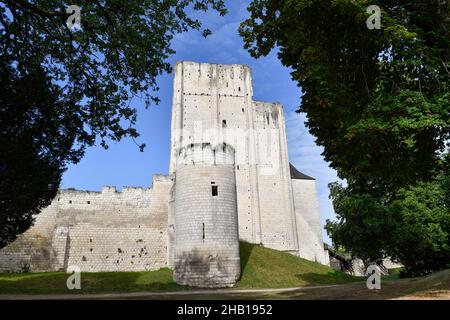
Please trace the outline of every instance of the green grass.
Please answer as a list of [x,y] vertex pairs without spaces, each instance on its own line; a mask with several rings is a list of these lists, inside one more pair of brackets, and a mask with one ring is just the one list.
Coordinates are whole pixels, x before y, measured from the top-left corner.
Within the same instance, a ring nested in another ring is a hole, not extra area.
[[267,248],[247,243],[241,242],[240,248],[242,277],[236,286],[238,288],[274,288],[299,287],[317,285],[322,285],[339,284],[357,281],[361,281],[361,278],[354,277],[326,266],[297,257],[290,254]]
[[[353,277],[325,266],[296,257],[286,253],[246,243],[240,243],[242,277],[235,287],[237,289],[253,289],[296,287],[342,284],[324,289],[320,288],[299,289],[291,291],[269,292],[238,292],[202,295],[193,293],[188,296],[149,296],[143,294],[142,298],[175,299],[384,299],[407,298],[415,295],[432,298],[438,293],[444,294],[450,298],[450,270],[445,270],[425,277],[406,279],[398,279],[398,270],[394,270],[391,274],[382,278],[382,290],[368,290],[363,278]],[[178,285],[173,282],[171,270],[166,268],[157,271],[141,272],[120,272],[82,273],[81,284],[83,289],[70,291],[66,287],[67,274],[62,272],[48,273],[38,273],[0,274],[0,294],[69,294],[148,292],[167,292],[193,290],[193,288]]]
[[393,280],[400,279],[400,273],[402,269],[403,268],[394,268],[389,270],[389,274],[387,275],[382,275],[382,279],[385,280]]
[[74,293],[78,294],[89,293],[133,292],[146,291],[168,291],[189,290],[188,287],[178,285],[173,282],[172,275],[172,270],[166,268],[155,271],[141,272],[113,272],[81,273],[81,290],[76,290],[68,291],[66,284],[68,274],[62,272],[9,274],[5,273],[0,274],[0,294],[19,294],[24,293],[28,294],[61,293]]
[[[75,293],[80,294],[93,293],[132,292],[152,291],[156,292],[167,291],[192,290],[192,288],[178,285],[173,282],[171,270],[166,268],[157,271],[139,272],[116,272],[82,273],[81,278],[82,289],[69,291],[66,286],[67,274],[62,272],[42,273],[0,273],[0,294],[44,294]],[[337,271],[325,266],[296,257],[290,254],[247,243],[240,243],[242,277],[235,287],[240,288],[275,288],[309,286],[316,285],[338,284],[352,282],[360,279]]]

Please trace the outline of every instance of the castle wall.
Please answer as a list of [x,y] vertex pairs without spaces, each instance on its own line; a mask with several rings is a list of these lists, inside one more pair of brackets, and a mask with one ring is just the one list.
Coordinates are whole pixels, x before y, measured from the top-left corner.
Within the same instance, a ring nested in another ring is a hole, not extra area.
[[209,142],[213,144],[223,142],[233,146],[235,150],[235,166],[240,239],[253,243],[261,243],[268,247],[281,250],[295,252],[298,247],[296,227],[287,155],[287,146],[284,128],[284,118],[281,105],[268,103],[255,102],[251,99],[253,95],[250,69],[242,65],[220,65],[189,62],[180,62],[175,65],[173,108],[172,115],[172,148],[170,168],[171,173],[177,172],[177,160],[179,156],[175,150],[193,143],[202,143]]
[[50,206],[42,210],[36,218],[35,223],[31,228],[24,233],[18,236],[16,240],[0,250],[0,272],[7,272],[11,271],[16,272],[34,271],[38,272],[43,271],[48,271],[52,269],[51,261],[53,256],[52,241],[57,212],[57,203],[53,202]]
[[284,126],[284,118],[282,106],[276,103],[258,102],[254,102],[254,124],[257,135],[256,144],[258,152],[256,161],[258,165],[258,173],[257,178],[260,207],[261,232],[262,236],[261,241],[263,245],[275,249],[296,253],[298,249],[296,237],[297,233],[294,212],[294,208],[292,196],[292,188],[290,184],[290,176],[286,137]]
[[22,235],[17,240],[0,251],[0,271],[23,271],[23,265],[29,264],[32,271],[66,270],[68,266],[77,266],[83,271],[89,272],[102,271],[132,271],[156,269],[167,266],[167,218],[168,212],[167,201],[172,181],[169,177],[155,176],[152,189],[132,188],[124,188],[122,193],[115,192],[115,188],[107,187],[100,192],[68,190],[61,191],[49,207],[45,209],[38,215],[34,226]]
[[[174,173],[177,168],[177,160],[178,156],[175,151],[192,143],[198,143],[209,142],[213,145],[223,141],[234,146],[236,153],[236,175],[238,199],[239,225],[240,238],[247,241],[261,243],[258,194],[256,184],[257,169],[254,163],[255,153],[255,143],[253,133],[249,134],[247,130],[253,126],[253,109],[251,77],[249,68],[241,65],[218,65],[189,62],[178,62],[174,68],[174,89],[172,117],[172,129],[170,173]],[[240,129],[241,134],[237,137],[233,134],[239,131],[235,129]]]
[[[179,160],[176,173],[174,210],[175,224],[174,280],[180,284],[202,287],[221,287],[234,285],[240,275],[240,267],[236,187],[233,157],[228,156],[231,148],[224,145],[219,145],[214,148],[208,144],[195,144],[187,150]],[[189,154],[196,161],[183,161]]]
[[301,179],[292,179],[292,183],[294,198],[296,219],[297,225],[299,244],[299,256],[310,261],[315,261],[329,266],[329,260],[328,253],[324,250],[322,232],[319,209],[315,188],[315,180]]

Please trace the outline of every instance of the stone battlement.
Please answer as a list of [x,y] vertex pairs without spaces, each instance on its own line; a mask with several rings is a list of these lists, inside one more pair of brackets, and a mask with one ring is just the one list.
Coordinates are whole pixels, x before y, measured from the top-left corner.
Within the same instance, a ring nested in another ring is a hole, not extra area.
[[122,187],[122,191],[117,191],[117,188],[114,186],[103,186],[101,191],[82,190],[71,188],[63,189],[59,190],[58,194],[61,195],[78,195],[76,194],[84,195],[88,194],[93,195],[105,194],[110,193],[120,194],[124,193],[128,193],[143,192],[151,190],[151,188],[137,187],[124,186]]
[[190,143],[186,145],[177,149],[178,159],[177,166],[186,165],[234,165],[235,161],[235,150],[232,146],[225,143],[220,143],[213,146],[211,143]]

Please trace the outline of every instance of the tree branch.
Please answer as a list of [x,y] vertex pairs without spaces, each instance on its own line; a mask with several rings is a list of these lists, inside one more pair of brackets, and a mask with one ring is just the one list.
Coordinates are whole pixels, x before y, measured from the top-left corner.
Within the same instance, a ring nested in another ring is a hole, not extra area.
[[444,67],[448,75],[449,74],[450,76],[450,73],[447,67],[445,62],[441,59],[442,64]]
[[5,0],[5,3],[11,6],[13,6],[23,10],[27,10],[33,12],[33,13],[46,18],[59,17],[67,19],[71,14],[69,13],[57,11],[48,11],[42,8],[28,2],[29,1],[23,0]]
[[6,39],[5,42],[5,46],[3,49],[3,54],[5,54],[8,50],[10,46],[11,40],[11,33],[8,27],[8,23],[3,19],[3,16],[4,15],[0,14],[0,22],[2,25],[4,29],[5,35],[4,35]]
[[367,92],[368,98],[368,104],[370,101],[370,92],[367,81],[366,76],[364,70],[364,64],[362,64],[361,67],[361,71],[363,75],[364,79]]

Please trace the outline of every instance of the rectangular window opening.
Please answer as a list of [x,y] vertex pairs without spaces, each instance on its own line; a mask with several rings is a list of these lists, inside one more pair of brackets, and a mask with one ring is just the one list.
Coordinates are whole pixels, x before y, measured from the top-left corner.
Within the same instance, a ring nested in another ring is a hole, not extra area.
[[225,128],[227,127],[227,121],[226,120],[222,120],[222,127]]
[[213,197],[218,196],[218,186],[212,186],[212,195]]
[[204,241],[205,239],[205,223],[202,223],[202,230],[203,234],[202,237]]

